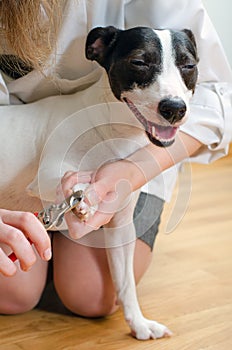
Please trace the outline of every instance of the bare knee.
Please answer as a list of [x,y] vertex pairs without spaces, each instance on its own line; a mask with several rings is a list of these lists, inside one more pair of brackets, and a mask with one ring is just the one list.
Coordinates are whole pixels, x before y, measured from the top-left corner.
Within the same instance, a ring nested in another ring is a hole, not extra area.
[[109,315],[113,313],[118,309],[118,305],[116,303],[116,297],[113,288],[109,287],[104,289],[105,290],[95,287],[89,288],[85,287],[75,288],[65,288],[68,286],[59,285],[59,283],[55,283],[56,289],[59,296],[62,302],[66,308],[75,314],[85,317],[92,318],[104,317]]
[[95,248],[86,246],[73,242],[61,235],[56,235],[53,242],[54,254],[54,284],[57,292],[61,300],[66,307],[75,314],[87,317],[102,317],[110,314],[115,311],[117,307],[115,301],[116,300],[114,287],[108,265],[107,255],[105,249],[101,248]]
[[24,313],[33,309],[38,303],[41,297],[46,281],[47,269],[47,265],[40,261],[28,272],[23,272],[19,269],[16,275],[12,277],[8,277],[0,276],[0,313],[10,315]]
[[88,300],[83,303],[77,302],[77,300],[72,300],[69,298],[65,299],[61,299],[66,308],[70,310],[73,313],[77,315],[89,318],[94,318],[105,317],[114,313],[117,309],[118,308],[116,304],[115,299],[111,299],[103,301],[95,300]]
[[0,313],[2,314],[9,315],[13,315],[27,312],[33,309],[38,303],[40,299],[41,295],[41,293],[34,291],[28,291],[22,290],[24,291],[17,291],[17,295],[16,293],[12,293],[7,296],[8,297],[2,298],[1,297],[0,306]]

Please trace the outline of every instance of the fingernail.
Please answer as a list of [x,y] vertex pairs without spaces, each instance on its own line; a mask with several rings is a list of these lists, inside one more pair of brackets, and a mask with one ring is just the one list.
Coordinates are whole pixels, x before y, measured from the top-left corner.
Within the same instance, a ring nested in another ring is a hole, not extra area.
[[49,261],[50,260],[52,256],[52,252],[50,248],[48,248],[48,249],[44,251],[43,256],[46,261]]
[[25,272],[31,271],[30,270],[32,266],[28,266],[21,264],[21,270]]

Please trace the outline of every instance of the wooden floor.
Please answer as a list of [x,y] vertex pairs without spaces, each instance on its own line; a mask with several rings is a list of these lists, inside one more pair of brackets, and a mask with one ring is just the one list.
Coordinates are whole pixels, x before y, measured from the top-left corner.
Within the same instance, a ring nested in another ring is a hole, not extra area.
[[[152,340],[144,342],[135,340],[130,336],[121,311],[105,319],[91,320],[75,317],[71,315],[37,309],[24,315],[12,316],[0,316],[0,350],[48,350],[100,349],[111,350],[126,349],[147,350],[151,349],[168,350],[232,350],[232,210],[232,155],[210,165],[194,165],[181,174],[184,185],[177,190],[171,204],[166,206],[161,227],[161,232],[156,242],[154,258],[151,267],[138,287],[138,293],[141,305],[145,315],[164,323],[173,331],[173,336],[168,339]],[[172,218],[181,217],[186,210],[185,216],[170,235],[164,232],[172,230],[176,223]],[[190,201],[186,209],[186,203],[191,183],[192,185]],[[172,209],[175,215],[170,217]],[[181,200],[177,197],[179,192]]]

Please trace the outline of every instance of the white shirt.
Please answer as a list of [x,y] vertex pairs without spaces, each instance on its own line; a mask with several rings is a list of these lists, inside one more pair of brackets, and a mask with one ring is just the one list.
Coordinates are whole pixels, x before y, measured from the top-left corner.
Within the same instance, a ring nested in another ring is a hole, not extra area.
[[[66,0],[63,12],[62,26],[58,38],[56,56],[50,58],[52,63],[46,71],[46,75],[52,75],[52,79],[47,78],[37,71],[33,71],[23,77],[16,80],[10,80],[2,74],[0,78],[0,104],[5,105],[27,103],[52,95],[69,94],[83,89],[95,82],[96,76],[95,72],[98,68],[97,64],[85,59],[85,40],[88,33],[92,27],[112,25],[122,29],[140,25],[149,26],[155,28],[167,28],[179,29],[188,28],[192,30],[196,38],[200,60],[198,85],[191,103],[191,112],[188,121],[181,127],[183,131],[201,141],[206,146],[191,160],[206,163],[215,160],[227,153],[228,145],[232,138],[232,74],[219,39],[205,10],[200,0]],[[166,200],[170,198],[177,174],[177,169],[174,167],[164,172],[142,188]]]

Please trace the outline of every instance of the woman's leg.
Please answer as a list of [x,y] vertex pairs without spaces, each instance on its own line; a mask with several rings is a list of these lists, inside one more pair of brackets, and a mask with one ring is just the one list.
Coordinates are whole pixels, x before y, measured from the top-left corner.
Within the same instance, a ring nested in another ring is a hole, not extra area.
[[[38,257],[37,261],[32,267],[30,271],[24,272],[19,267],[16,273],[13,277],[6,277],[0,274],[0,314],[16,314],[25,312],[30,310],[34,308],[38,302],[40,298],[44,288],[46,282],[47,272],[47,262],[43,261]],[[15,263],[19,265],[17,261]]]
[[[76,314],[87,317],[99,317],[108,315],[117,310],[116,296],[110,273],[105,248],[95,248],[84,246],[72,241],[60,234],[55,233],[53,242],[54,252],[53,256],[54,262],[54,283],[58,294],[63,303],[68,309]],[[136,282],[139,281],[147,269],[152,259],[152,253],[150,247],[140,239],[136,243],[134,265]]]
[[70,240],[57,232],[53,238],[53,247],[54,251],[53,256],[54,285],[59,296],[64,305],[71,311],[76,314],[87,317],[99,317],[111,313],[115,305],[115,295],[107,261],[106,253],[104,248],[94,248],[79,244]]
[[[58,294],[63,303],[68,309],[77,314],[88,317],[98,317],[108,315],[114,312],[117,308],[116,297],[109,269],[106,252],[104,248],[94,248],[79,244],[70,240],[61,234],[55,233],[53,237],[54,280],[55,286]],[[140,194],[136,208],[134,217],[136,230],[138,239],[136,241],[134,257],[134,271],[136,284],[138,283],[148,268],[152,259],[152,251],[160,220],[160,216],[163,208],[163,201],[155,196]]]

